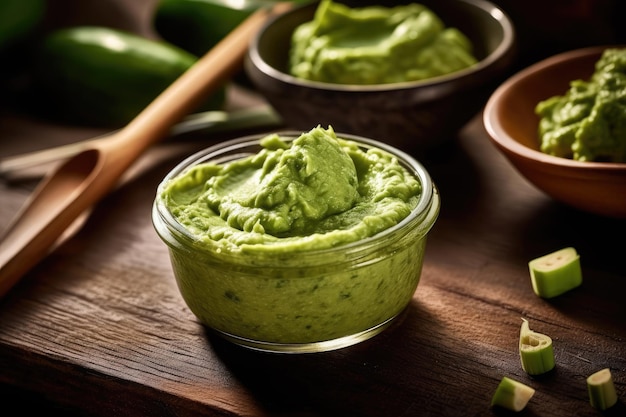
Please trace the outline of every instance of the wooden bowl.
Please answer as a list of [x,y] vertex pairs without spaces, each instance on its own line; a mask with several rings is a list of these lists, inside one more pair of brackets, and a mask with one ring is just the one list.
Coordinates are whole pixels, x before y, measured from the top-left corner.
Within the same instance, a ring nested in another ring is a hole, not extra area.
[[565,94],[569,87],[571,81],[578,79],[588,80],[594,71],[596,62],[608,46],[598,46],[570,51],[553,56],[530,66],[514,75],[497,88],[488,100],[484,110],[483,122],[491,140],[523,176],[538,188],[557,200],[580,210],[608,217],[626,218],[626,163],[584,162],[548,155],[539,150],[540,142],[538,131],[539,118],[534,110],[537,103],[552,96]]

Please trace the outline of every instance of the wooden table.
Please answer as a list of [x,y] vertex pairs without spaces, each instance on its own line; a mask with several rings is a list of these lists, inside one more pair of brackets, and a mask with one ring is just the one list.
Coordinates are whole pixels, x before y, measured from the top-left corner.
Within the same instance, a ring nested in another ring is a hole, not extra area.
[[[588,403],[585,378],[595,371],[609,366],[622,399],[626,385],[626,269],[623,257],[626,222],[581,213],[558,204],[525,182],[489,143],[478,115],[444,151],[423,161],[440,188],[443,210],[429,238],[421,283],[400,324],[362,345],[323,354],[281,355],[254,352],[228,344],[209,334],[193,317],[178,294],[165,248],[151,226],[150,209],[157,183],[183,155],[206,144],[196,142],[163,144],[147,156],[144,166],[93,210],[78,232],[26,276],[0,303],[0,382],[4,384],[3,401],[29,407],[60,407],[84,415],[362,416],[465,415],[491,415],[490,399],[501,377],[509,376],[532,386],[538,391],[526,410],[529,414],[558,416],[597,415]],[[527,260],[566,246],[574,246],[580,251],[585,283],[580,288],[551,300],[539,299],[531,290]],[[517,347],[521,317],[528,319],[532,329],[553,337],[557,368],[544,378],[531,378],[521,370]],[[48,132],[76,134],[75,130],[32,124],[25,119],[13,119],[13,127],[0,143],[0,155],[7,155],[24,143],[44,145]],[[32,188],[32,182],[0,184],[0,230],[4,229]],[[624,411],[623,401],[616,409]]]
[[[503,375],[522,381],[538,390],[523,415],[572,417],[600,415],[589,405],[585,380],[592,372],[609,367],[621,401],[605,415],[626,415],[626,275],[625,250],[626,222],[582,213],[559,204],[528,184],[490,144],[478,115],[445,148],[422,159],[443,195],[441,214],[429,237],[422,278],[411,304],[397,325],[361,345],[322,354],[285,355],[255,352],[229,344],[206,331],[185,306],[173,278],[166,247],[154,232],[149,214],[157,183],[182,157],[208,144],[196,138],[165,143],[154,148],[117,190],[96,206],[80,227],[0,302],[0,395],[4,411],[17,406],[16,415],[60,410],[65,416],[382,416],[386,417],[510,415],[489,405],[495,389]],[[86,138],[102,131],[55,125],[8,111],[0,114],[0,157]],[[552,300],[541,299],[532,292],[527,264],[530,259],[570,245],[580,252],[584,278],[583,286]],[[531,378],[521,368],[517,348],[521,318],[528,319],[533,330],[552,336],[557,368],[541,378]],[[0,182],[0,232],[4,230],[34,186],[35,181]]]

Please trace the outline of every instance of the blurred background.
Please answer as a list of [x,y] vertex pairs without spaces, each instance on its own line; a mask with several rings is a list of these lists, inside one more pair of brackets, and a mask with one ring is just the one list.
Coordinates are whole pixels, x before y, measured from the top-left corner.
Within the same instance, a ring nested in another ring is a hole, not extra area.
[[[511,73],[555,53],[587,46],[613,44],[626,44],[626,26],[622,23],[626,15],[626,2],[621,0],[491,0],[506,11],[514,21],[517,33],[518,47],[516,62]],[[31,110],[33,102],[38,100],[37,96],[26,94],[29,80],[25,74],[33,64],[31,60],[33,47],[45,34],[58,28],[79,25],[99,25],[132,32],[151,39],[159,39],[160,35],[154,26],[155,11],[161,0],[48,0],[41,20],[27,35],[7,46],[0,46],[0,112],[28,114]],[[358,4],[379,4],[387,6],[411,1],[358,1]],[[12,17],[0,15],[0,29]],[[18,0],[25,6],[32,0]]]

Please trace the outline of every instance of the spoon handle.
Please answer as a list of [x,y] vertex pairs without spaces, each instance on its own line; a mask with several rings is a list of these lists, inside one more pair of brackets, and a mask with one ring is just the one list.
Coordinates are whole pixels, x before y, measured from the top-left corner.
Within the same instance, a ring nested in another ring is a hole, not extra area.
[[118,143],[114,145],[116,156],[122,159],[134,161],[138,154],[142,153],[149,145],[165,137],[173,126],[198,107],[206,98],[208,94],[216,90],[229,80],[235,72],[241,68],[250,40],[270,16],[281,13],[292,7],[290,2],[277,2],[270,8],[260,9],[250,16],[219,43],[213,47],[209,53],[200,59],[181,76],[176,80],[114,137]]
[[48,175],[37,188],[8,229],[0,243],[0,297],[4,296],[21,278],[32,267],[44,258],[63,234],[79,217],[108,193],[134,161],[153,143],[167,135],[171,127],[197,106],[209,94],[221,86],[241,65],[250,40],[270,15],[287,10],[289,3],[278,3],[271,10],[262,9],[250,16],[173,83],[124,128],[108,137],[94,142],[91,147],[74,156]]

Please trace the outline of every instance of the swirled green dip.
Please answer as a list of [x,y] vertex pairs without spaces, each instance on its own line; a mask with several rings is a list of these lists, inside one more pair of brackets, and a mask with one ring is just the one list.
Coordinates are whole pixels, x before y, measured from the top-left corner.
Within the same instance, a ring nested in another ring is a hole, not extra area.
[[416,3],[392,7],[374,6],[353,8],[327,0],[323,0],[318,7],[313,20],[297,27],[292,37],[290,56],[290,73],[297,77],[315,81],[345,84],[380,84],[422,80],[451,73],[468,67],[478,62],[473,55],[471,41],[456,28],[446,27],[443,21],[432,11],[423,5]]
[[168,183],[161,193],[161,198],[173,215],[197,240],[229,250],[286,251],[329,248],[366,238],[397,224],[415,208],[421,192],[421,183],[390,154],[380,149],[374,148],[364,151],[354,142],[338,138],[332,128],[324,129],[317,127],[288,143],[277,134],[267,135],[261,142],[263,149],[257,154],[223,164],[206,163],[196,166]]
[[550,155],[582,161],[609,162],[626,162],[626,49],[612,49],[605,50],[595,66],[595,71],[589,80],[577,80],[571,81],[569,90],[562,96],[554,96],[537,104],[535,111],[540,118],[539,126],[540,146],[541,151]]

